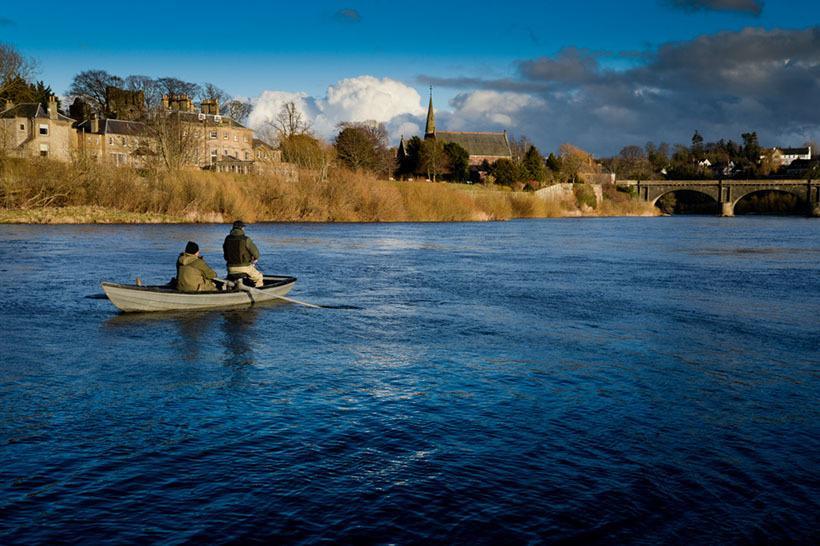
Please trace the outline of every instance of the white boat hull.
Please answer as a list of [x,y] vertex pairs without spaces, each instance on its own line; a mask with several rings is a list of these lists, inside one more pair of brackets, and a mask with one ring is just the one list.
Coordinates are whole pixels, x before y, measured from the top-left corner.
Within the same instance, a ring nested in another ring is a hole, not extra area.
[[295,284],[297,278],[287,277],[264,276],[265,286],[252,290],[221,291],[190,293],[180,292],[172,288],[159,286],[146,286],[126,285],[103,282],[102,287],[109,300],[119,309],[124,312],[154,312],[209,309],[213,308],[242,306],[277,300],[277,296],[284,296],[289,293]]

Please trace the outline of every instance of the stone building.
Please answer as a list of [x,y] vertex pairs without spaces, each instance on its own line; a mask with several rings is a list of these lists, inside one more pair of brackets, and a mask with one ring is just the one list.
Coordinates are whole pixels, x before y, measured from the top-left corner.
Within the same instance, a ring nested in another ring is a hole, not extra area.
[[146,115],[146,109],[144,92],[142,90],[132,91],[121,89],[116,87],[108,86],[106,89],[106,102],[108,106],[107,117],[120,120],[135,121],[140,121],[145,119]]
[[465,132],[437,131],[435,123],[435,116],[431,92],[429,103],[424,140],[434,139],[446,144],[451,142],[459,145],[469,153],[469,166],[476,167],[486,161],[491,164],[499,159],[513,159],[506,131],[500,132]]
[[144,167],[149,158],[156,155],[154,149],[155,141],[148,133],[144,122],[113,119],[107,119],[101,120],[93,113],[90,119],[76,125],[78,153],[83,156],[100,161],[106,161],[118,166]]
[[72,119],[59,113],[55,96],[50,96],[47,109],[39,103],[25,103],[17,105],[7,101],[3,110],[0,114],[0,147],[6,154],[17,157],[47,157],[64,161],[70,160],[75,149],[75,140]]
[[179,116],[181,122],[197,131],[200,136],[201,146],[196,155],[196,162],[198,166],[222,172],[235,172],[248,173],[252,171],[254,158],[253,139],[253,131],[229,117],[219,115],[219,105],[217,100],[206,100],[201,102],[199,111],[197,111],[192,100],[186,95],[163,96],[163,105],[171,115]]

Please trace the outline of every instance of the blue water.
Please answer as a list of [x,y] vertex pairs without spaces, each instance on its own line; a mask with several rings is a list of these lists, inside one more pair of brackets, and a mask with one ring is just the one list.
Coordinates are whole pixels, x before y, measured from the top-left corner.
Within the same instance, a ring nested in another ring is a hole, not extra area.
[[820,222],[808,218],[661,218],[552,220],[478,224],[323,225],[253,225],[247,229],[263,252],[263,270],[300,277],[292,297],[342,308],[314,310],[289,304],[171,316],[119,315],[107,300],[94,299],[100,280],[166,282],[187,239],[195,239],[218,271],[225,226],[0,226],[0,543],[190,542],[502,543],[817,543],[820,511]]

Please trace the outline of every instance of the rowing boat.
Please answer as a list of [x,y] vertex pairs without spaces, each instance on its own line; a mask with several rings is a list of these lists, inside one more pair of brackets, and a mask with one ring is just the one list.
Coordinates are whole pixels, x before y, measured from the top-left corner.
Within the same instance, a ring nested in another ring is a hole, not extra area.
[[191,293],[181,292],[167,285],[155,286],[128,285],[105,282],[100,283],[106,295],[117,308],[124,312],[147,312],[193,310],[248,305],[280,299],[291,291],[297,280],[295,277],[281,276],[265,276],[263,286],[255,289],[242,289],[238,288]]

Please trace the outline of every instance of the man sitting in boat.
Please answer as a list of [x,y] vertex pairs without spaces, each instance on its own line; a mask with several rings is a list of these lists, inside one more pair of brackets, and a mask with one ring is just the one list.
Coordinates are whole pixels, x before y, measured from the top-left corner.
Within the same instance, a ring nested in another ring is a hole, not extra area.
[[251,239],[245,235],[244,231],[245,225],[240,219],[233,223],[232,229],[223,244],[223,253],[227,266],[228,275],[240,275],[244,274],[253,281],[256,287],[263,287],[263,274],[256,269],[255,264],[260,255],[259,251]]
[[216,277],[216,272],[211,268],[207,264],[200,254],[198,245],[194,241],[189,241],[186,246],[184,252],[179,255],[177,262],[177,289],[182,292],[198,292],[215,290],[215,286],[212,280]]

